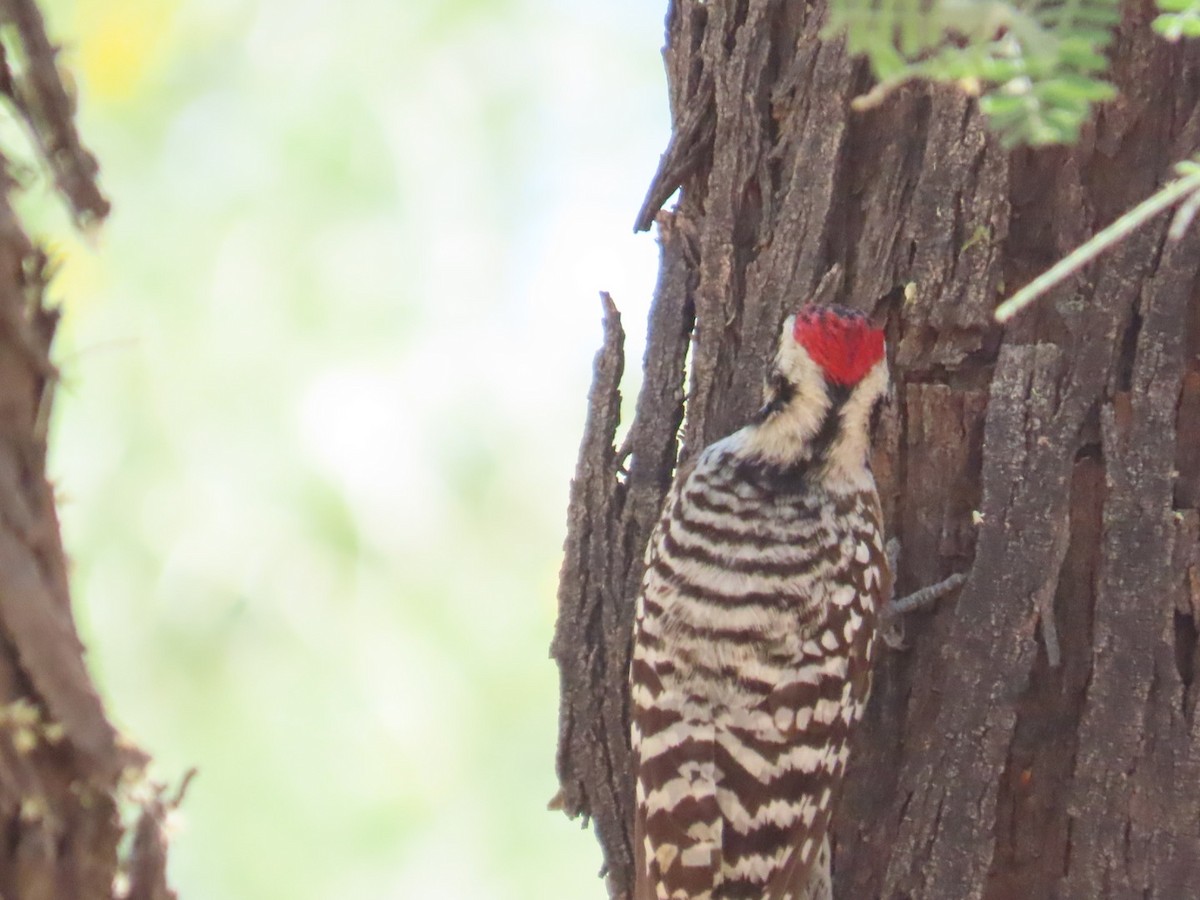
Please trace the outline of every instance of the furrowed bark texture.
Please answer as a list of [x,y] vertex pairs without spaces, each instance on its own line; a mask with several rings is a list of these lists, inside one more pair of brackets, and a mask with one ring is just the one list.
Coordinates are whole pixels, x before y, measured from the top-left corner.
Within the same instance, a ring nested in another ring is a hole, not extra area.
[[[45,305],[46,256],[30,242],[8,198],[14,186],[0,155],[0,835],[0,896],[20,900],[105,900],[119,896],[147,900],[173,898],[166,885],[163,821],[174,800],[164,801],[160,792],[145,803],[133,821],[124,823],[118,797],[139,781],[147,757],[123,741],[109,720],[87,670],[71,612],[66,563],[58,527],[53,490],[46,477],[47,426],[57,374],[49,353],[59,313]],[[79,223],[99,222],[109,206],[96,184],[97,163],[81,144],[73,123],[73,104],[64,86],[36,4],[29,0],[0,0],[0,22],[10,30],[0,54],[0,95],[26,124],[63,198]],[[20,47],[21,69],[11,68],[4,48]],[[119,849],[123,836],[131,827],[136,835],[127,851]]]
[[[835,825],[835,894],[841,898],[1181,898],[1200,885],[1200,726],[1195,715],[1200,605],[1200,236],[1167,242],[1166,217],[1156,220],[1003,330],[989,318],[999,300],[1150,193],[1170,175],[1170,165],[1200,150],[1200,44],[1167,45],[1150,32],[1151,5],[1128,3],[1112,57],[1120,99],[1104,105],[1075,148],[1006,151],[987,132],[974,102],[953,88],[909,85],[866,113],[851,112],[850,100],[871,87],[867,72],[837,41],[821,41],[825,5],[788,0],[673,0],[665,56],[675,129],[636,225],[658,222],[663,256],[636,416],[623,450],[614,450],[620,344],[611,331],[600,365],[571,505],[555,647],[564,685],[559,766],[566,812],[595,818],[614,898],[629,891],[631,804],[625,698],[631,616],[645,542],[675,460],[740,427],[758,405],[763,373],[784,314],[815,295],[865,310],[886,322],[897,400],[882,428],[876,461],[889,532],[901,539],[900,595],[959,571],[970,574],[960,594],[907,621],[908,649],[882,658]],[[682,448],[676,446],[690,331],[690,370]],[[658,209],[678,189],[674,210]]]

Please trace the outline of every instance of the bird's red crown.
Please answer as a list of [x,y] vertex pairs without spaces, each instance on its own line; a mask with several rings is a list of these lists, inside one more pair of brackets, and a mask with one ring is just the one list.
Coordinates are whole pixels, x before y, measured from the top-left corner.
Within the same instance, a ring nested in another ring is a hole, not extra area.
[[872,327],[868,318],[860,312],[836,306],[809,306],[800,308],[795,319],[793,337],[822,369],[828,380],[846,386],[856,385],[884,355],[884,331]]

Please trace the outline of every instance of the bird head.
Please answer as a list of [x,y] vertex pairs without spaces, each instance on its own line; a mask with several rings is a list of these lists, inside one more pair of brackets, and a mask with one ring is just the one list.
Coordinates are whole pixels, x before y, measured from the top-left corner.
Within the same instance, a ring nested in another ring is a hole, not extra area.
[[777,464],[818,463],[833,471],[866,468],[873,426],[888,395],[889,380],[883,331],[874,327],[864,313],[840,307],[808,305],[785,320],[775,361],[767,377],[764,405],[756,419],[756,449],[763,458]]

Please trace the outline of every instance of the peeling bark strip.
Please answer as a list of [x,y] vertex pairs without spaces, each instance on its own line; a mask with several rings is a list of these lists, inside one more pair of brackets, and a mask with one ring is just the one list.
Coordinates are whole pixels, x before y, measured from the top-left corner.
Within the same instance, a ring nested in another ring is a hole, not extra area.
[[[825,7],[796,0],[674,0],[669,5],[665,58],[675,128],[637,223],[646,228],[660,204],[678,188],[676,209],[657,213],[664,256],[645,362],[647,376],[624,452],[612,451],[616,403],[595,404],[618,389],[612,369],[601,364],[572,500],[555,651],[563,671],[564,714],[559,763],[567,811],[595,816],[614,897],[628,891],[630,809],[624,700],[630,617],[646,538],[677,458],[739,427],[758,405],[761,381],[781,317],[813,294],[886,317],[898,403],[884,418],[876,464],[889,532],[903,542],[898,594],[969,570],[962,594],[908,621],[908,651],[883,657],[835,826],[835,895],[845,899],[1187,898],[1200,886],[1200,728],[1196,715],[1200,635],[1200,235],[1167,245],[1162,220],[1143,230],[1002,331],[989,318],[1005,290],[1020,285],[1154,190],[1175,163],[1200,149],[1200,41],[1171,46],[1151,34],[1152,4],[1128,3],[1112,57],[1121,98],[1103,107],[1076,147],[1006,152],[988,134],[973,102],[953,89],[909,84],[873,111],[852,113],[848,102],[871,87],[864,66],[820,38]],[[692,369],[682,451],[675,443],[688,332]]]
[[1064,874],[1061,896],[1081,899],[1103,895],[1168,897],[1193,895],[1200,880],[1200,741],[1192,709],[1185,714],[1185,686],[1176,665],[1173,641],[1175,605],[1171,587],[1187,574],[1173,568],[1175,526],[1172,505],[1176,408],[1185,365],[1183,328],[1200,266],[1200,239],[1194,234],[1183,243],[1166,247],[1156,275],[1143,287],[1141,318],[1129,391],[1119,393],[1101,410],[1101,441],[1108,464],[1103,551],[1095,608],[1093,674],[1080,727],[1080,751],[1068,807],[1072,818],[1071,866]]
[[4,63],[0,81],[0,92],[10,100],[30,126],[45,161],[54,172],[57,188],[70,205],[78,225],[97,224],[107,216],[111,206],[97,185],[98,164],[82,144],[74,124],[74,102],[62,82],[56,62],[58,51],[47,38],[42,17],[35,0],[0,0],[0,20],[14,26],[23,52],[24,71],[14,79],[0,48],[0,62]]
[[644,548],[658,516],[678,448],[677,435],[683,412],[684,362],[693,320],[688,295],[687,242],[665,215],[660,218],[662,253],[661,275],[647,335],[645,378],[637,403],[637,416],[620,453],[613,446],[619,419],[624,335],[616,305],[604,293],[604,344],[597,355],[585,429],[569,503],[567,534],[558,596],[559,614],[551,651],[559,666],[562,685],[557,766],[562,792],[556,800],[568,815],[594,818],[604,852],[604,867],[615,895],[628,890],[633,872],[632,843],[633,790],[626,690],[634,600],[643,567]]
[[632,789],[627,746],[620,739],[621,724],[626,721],[624,692],[610,690],[628,664],[629,626],[622,625],[622,617],[632,618],[621,597],[623,580],[613,566],[622,560],[621,548],[612,544],[624,491],[616,476],[620,465],[613,443],[620,412],[619,384],[623,370],[624,334],[614,302],[604,294],[604,345],[597,355],[579,464],[571,489],[568,527],[559,592],[559,615],[551,651],[560,668],[562,684],[559,730],[558,773],[562,787],[561,804],[568,816],[584,815],[593,818],[603,845],[610,850],[605,860],[614,877],[629,881],[631,869],[628,796]]

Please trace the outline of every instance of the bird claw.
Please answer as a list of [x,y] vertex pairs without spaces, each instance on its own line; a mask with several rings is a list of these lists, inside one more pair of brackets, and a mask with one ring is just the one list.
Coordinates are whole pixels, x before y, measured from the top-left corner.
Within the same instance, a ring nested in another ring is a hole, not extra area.
[[878,626],[879,635],[888,648],[894,651],[900,651],[907,650],[910,645],[905,641],[903,624],[902,620],[889,618],[885,616]]

